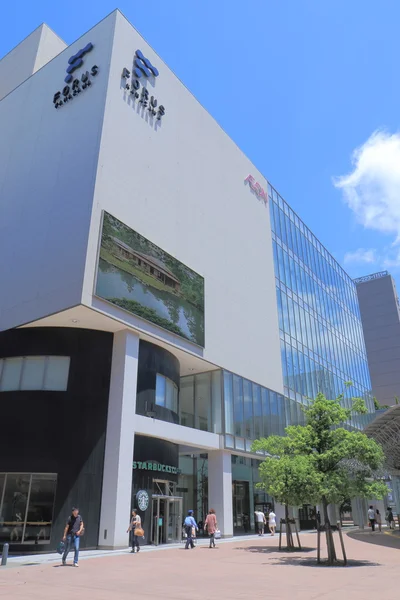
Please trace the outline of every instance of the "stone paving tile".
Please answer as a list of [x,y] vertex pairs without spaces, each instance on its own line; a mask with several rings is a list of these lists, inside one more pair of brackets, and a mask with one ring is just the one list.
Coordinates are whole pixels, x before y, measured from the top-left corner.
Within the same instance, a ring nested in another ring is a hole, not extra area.
[[387,600],[399,600],[399,555],[397,549],[367,544],[362,541],[345,537],[346,548],[351,565],[359,564],[363,566],[336,567],[332,568],[315,566],[316,546],[316,534],[301,535],[302,544],[308,549],[304,552],[278,553],[278,538],[269,537],[240,540],[222,544],[215,550],[200,546],[188,551],[178,548],[165,552],[142,552],[138,554],[109,556],[100,558],[89,558],[83,561],[78,569],[57,564],[47,564],[0,569],[0,597],[16,600],[71,600],[124,600],[138,595],[143,600],[205,600],[217,598],[221,600],[261,599],[330,600],[368,600],[383,597]]

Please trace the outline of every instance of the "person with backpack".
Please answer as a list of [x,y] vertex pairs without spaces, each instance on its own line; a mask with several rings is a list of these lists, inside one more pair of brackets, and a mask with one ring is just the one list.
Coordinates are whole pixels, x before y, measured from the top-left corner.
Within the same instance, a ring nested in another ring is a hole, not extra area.
[[80,536],[83,535],[84,527],[83,519],[79,513],[79,508],[73,506],[71,514],[66,523],[63,536],[63,541],[65,544],[65,549],[62,558],[62,564],[66,566],[66,560],[72,545],[74,546],[74,558],[73,563],[74,567],[78,567],[80,540]]
[[193,535],[193,531],[195,532],[198,528],[197,524],[193,516],[193,510],[189,510],[184,522],[185,531],[187,536],[186,542],[185,549],[189,549],[189,545],[192,549],[194,548]]

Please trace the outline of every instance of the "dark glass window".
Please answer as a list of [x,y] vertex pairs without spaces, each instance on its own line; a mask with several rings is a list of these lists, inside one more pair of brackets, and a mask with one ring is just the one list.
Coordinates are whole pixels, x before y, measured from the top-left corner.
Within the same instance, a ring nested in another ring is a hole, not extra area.
[[34,474],[12,473],[0,473],[0,542],[43,545],[50,542],[57,478],[57,474]]

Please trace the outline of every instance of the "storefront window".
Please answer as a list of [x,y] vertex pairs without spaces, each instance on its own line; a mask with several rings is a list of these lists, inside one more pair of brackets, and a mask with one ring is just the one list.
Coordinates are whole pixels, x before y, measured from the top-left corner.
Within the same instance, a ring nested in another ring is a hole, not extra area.
[[163,375],[157,374],[156,379],[156,405],[165,407],[166,384],[166,379]]
[[180,387],[180,419],[181,425],[188,427],[194,427],[194,376],[189,376],[187,377],[181,378]]
[[196,428],[205,431],[211,431],[211,373],[205,373],[195,376],[195,401],[196,423]]
[[225,434],[234,434],[234,426],[233,403],[233,378],[231,373],[224,372],[224,397],[225,419]]
[[259,439],[262,435],[262,419],[261,396],[261,390],[259,385],[253,384],[252,389],[253,387],[253,400],[254,422],[254,428],[255,426],[254,437],[255,439]]
[[233,377],[233,386],[234,408],[234,431],[235,435],[243,437],[244,435],[244,417],[243,394],[243,379],[235,374]]
[[39,543],[49,542],[52,522],[53,509],[56,487],[56,476],[51,474],[33,474],[32,478],[28,509],[26,526],[24,536],[24,542]]
[[57,476],[53,474],[26,474],[2,473],[0,477],[0,542],[42,544],[50,541]]
[[163,376],[164,375],[157,374],[156,379],[156,405],[164,407],[176,413],[178,412],[178,389],[175,383],[171,380]]
[[212,372],[212,426],[211,431],[214,433],[222,433],[222,391],[221,384],[222,386],[221,378],[222,374],[220,370]]
[[253,407],[252,390],[252,385],[250,381],[244,380],[243,384],[244,402],[244,411],[245,437],[248,439],[254,439]]

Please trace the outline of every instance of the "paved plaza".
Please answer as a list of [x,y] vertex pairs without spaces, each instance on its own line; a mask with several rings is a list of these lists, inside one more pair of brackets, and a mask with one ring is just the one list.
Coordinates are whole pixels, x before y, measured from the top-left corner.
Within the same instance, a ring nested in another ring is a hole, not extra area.
[[[78,569],[45,559],[41,564],[33,564],[38,561],[27,557],[20,559],[12,558],[7,566],[0,569],[0,597],[27,600],[33,599],[82,600],[122,600],[138,596],[145,600],[175,600],[272,598],[307,600],[365,600],[383,597],[387,600],[399,600],[400,538],[386,533],[377,534],[361,531],[355,539],[346,535],[345,540],[349,561],[349,567],[333,567],[315,566],[317,535],[313,533],[301,534],[304,552],[287,553],[278,551],[278,537],[249,537],[231,541],[223,541],[215,550],[203,545],[187,551],[180,547],[157,550],[144,549],[138,554],[119,553],[85,558],[83,552]],[[371,538],[376,543],[367,543]]]

